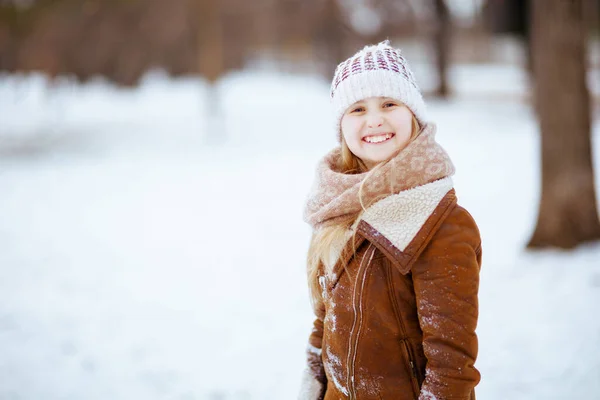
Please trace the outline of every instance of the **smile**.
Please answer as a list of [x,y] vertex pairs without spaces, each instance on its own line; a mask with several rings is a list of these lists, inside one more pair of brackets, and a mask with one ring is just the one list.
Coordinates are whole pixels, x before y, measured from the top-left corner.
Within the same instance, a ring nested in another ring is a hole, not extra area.
[[379,144],[387,141],[394,137],[396,135],[393,133],[386,133],[384,134],[367,136],[361,139],[365,142],[372,144]]

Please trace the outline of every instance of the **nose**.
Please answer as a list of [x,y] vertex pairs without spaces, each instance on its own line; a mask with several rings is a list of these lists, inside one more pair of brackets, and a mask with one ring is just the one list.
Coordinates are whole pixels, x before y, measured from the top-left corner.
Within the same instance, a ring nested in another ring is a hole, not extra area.
[[383,122],[383,119],[381,115],[380,114],[376,114],[368,117],[367,124],[368,128],[376,128],[382,126]]

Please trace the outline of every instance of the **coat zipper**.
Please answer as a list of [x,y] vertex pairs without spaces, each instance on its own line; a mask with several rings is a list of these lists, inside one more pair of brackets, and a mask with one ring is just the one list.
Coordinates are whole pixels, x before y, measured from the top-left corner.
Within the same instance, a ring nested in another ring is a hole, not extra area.
[[416,372],[416,368],[413,359],[409,344],[407,343],[407,339],[402,339],[402,344],[406,353],[406,359],[408,363],[407,367],[409,368],[411,375],[411,382],[415,398],[416,400],[421,392],[419,387],[418,380]]

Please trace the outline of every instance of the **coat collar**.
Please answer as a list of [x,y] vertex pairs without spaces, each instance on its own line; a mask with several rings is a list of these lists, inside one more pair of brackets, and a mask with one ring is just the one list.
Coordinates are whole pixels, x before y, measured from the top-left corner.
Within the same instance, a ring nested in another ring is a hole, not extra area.
[[340,265],[346,265],[363,242],[367,240],[377,247],[392,263],[403,274],[407,274],[415,259],[419,256],[443,221],[456,204],[456,198],[451,177],[448,177],[386,197],[368,208],[354,225],[357,234],[334,256],[337,261],[335,271],[339,269]]

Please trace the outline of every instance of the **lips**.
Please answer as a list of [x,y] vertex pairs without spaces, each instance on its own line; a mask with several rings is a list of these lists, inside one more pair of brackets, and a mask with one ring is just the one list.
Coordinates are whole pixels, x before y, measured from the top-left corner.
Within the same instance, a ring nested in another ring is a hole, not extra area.
[[369,135],[362,138],[362,141],[371,144],[378,144],[383,143],[391,139],[395,136],[395,134],[391,132],[387,132],[389,133],[373,134]]

